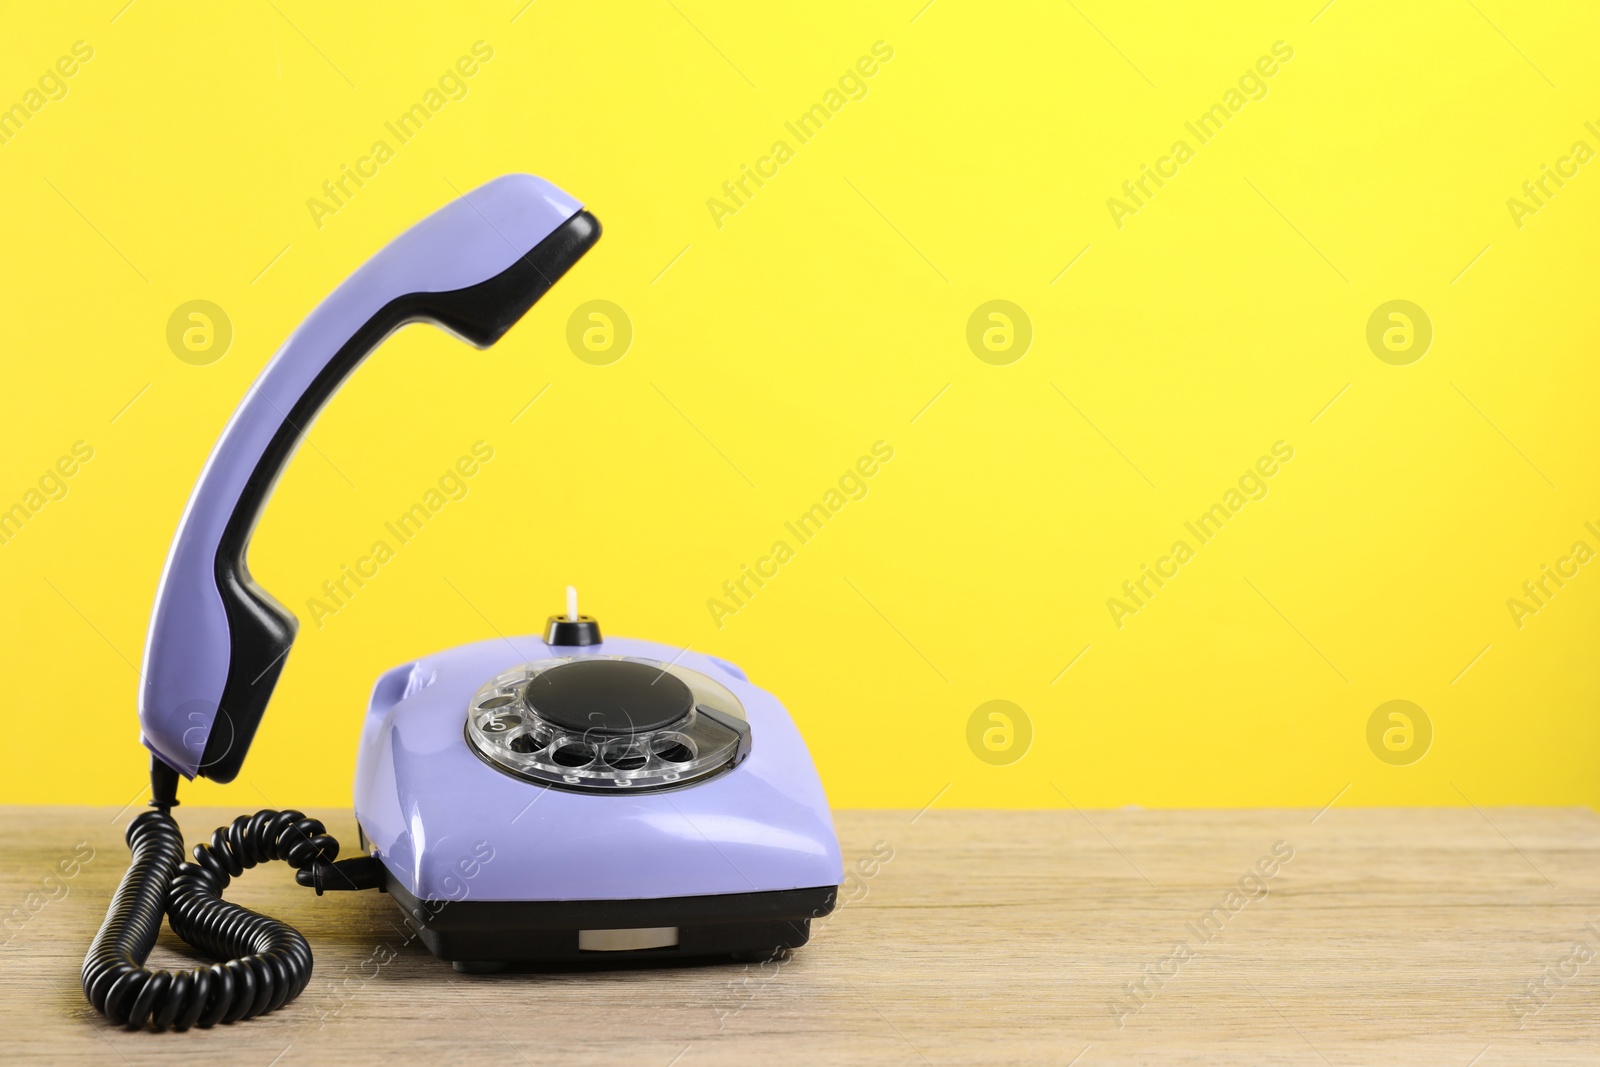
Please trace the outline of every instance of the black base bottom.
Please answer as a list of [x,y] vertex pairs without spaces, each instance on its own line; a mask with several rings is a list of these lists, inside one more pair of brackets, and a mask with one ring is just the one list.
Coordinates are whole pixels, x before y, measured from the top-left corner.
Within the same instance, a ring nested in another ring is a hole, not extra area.
[[[422,901],[391,878],[386,886],[429,951],[442,960],[452,961],[461,973],[489,973],[513,964],[570,963],[725,956],[748,960],[771,959],[808,942],[811,918],[828,915],[835,906],[837,886],[766,892],[631,900],[565,901]],[[667,947],[616,951],[580,950],[579,931],[677,927],[679,944]]]

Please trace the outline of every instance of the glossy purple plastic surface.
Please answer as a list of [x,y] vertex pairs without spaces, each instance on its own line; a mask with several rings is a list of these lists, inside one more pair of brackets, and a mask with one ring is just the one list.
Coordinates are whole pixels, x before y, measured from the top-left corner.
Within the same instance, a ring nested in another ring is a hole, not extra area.
[[228,676],[230,653],[229,625],[215,576],[216,554],[223,532],[250,477],[288,413],[345,342],[385,304],[409,293],[450,291],[471,286],[499,275],[581,209],[581,204],[547,182],[529,175],[507,175],[484,185],[411,227],[369,260],[318,305],[278,351],[252,385],[209,457],[183,514],[162,575],[147,640],[139,706],[143,743],[171,766],[192,777],[198,769]]
[[[608,638],[599,646],[551,648],[536,636],[482,641],[421,658],[387,672],[377,681],[362,730],[355,786],[355,811],[366,836],[393,876],[423,900],[610,900],[744,893],[838,885],[843,880],[840,853],[825,795],[803,740],[786,710],[773,696],[750,684],[737,669],[706,656],[640,640]],[[471,750],[463,734],[469,701],[485,681],[519,664],[556,655],[629,655],[669,662],[709,675],[733,691],[745,708],[752,731],[752,752],[738,767],[709,780],[664,792],[612,795],[576,793],[520,780],[488,765]]]

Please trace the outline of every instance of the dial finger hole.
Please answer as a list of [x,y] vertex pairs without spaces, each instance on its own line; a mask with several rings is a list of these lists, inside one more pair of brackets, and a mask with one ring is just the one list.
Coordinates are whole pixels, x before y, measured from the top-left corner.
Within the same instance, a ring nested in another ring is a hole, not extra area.
[[608,744],[603,756],[604,762],[614,769],[626,771],[637,770],[643,767],[648,759],[648,752],[644,745],[630,741]]
[[551,752],[551,761],[560,766],[572,768],[585,766],[594,761],[598,752],[593,744],[581,741],[568,740],[557,745]]
[[682,764],[692,762],[696,756],[690,739],[677,735],[667,735],[656,739],[652,742],[652,750],[663,761]]

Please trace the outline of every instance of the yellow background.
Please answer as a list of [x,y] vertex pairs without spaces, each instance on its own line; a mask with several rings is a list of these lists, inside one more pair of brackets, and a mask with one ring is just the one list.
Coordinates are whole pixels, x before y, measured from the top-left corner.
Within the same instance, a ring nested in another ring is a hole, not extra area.
[[[151,600],[174,526],[207,452],[253,377],[313,304],[393,235],[462,191],[508,171],[540,173],[585,201],[607,230],[599,246],[498,345],[481,353],[423,326],[396,335],[336,396],[287,472],[253,543],[252,570],[304,623],[271,709],[238,782],[187,787],[185,799],[252,807],[347,803],[358,720],[376,673],[415,655],[502,632],[537,631],[571,581],[607,630],[726,656],[787,702],[838,806],[1161,806],[1600,803],[1599,568],[1592,563],[1519,631],[1505,602],[1600,520],[1596,471],[1594,237],[1600,222],[1600,163],[1591,162],[1519,230],[1505,203],[1600,121],[1599,15],[1503,3],[1186,5],[821,4],[457,4],[385,10],[287,0],[226,5],[103,2],[12,10],[0,48],[0,104],[17,100],[79,39],[96,54],[0,153],[5,243],[0,262],[0,505],[10,506],[78,439],[96,455],[0,552],[6,705],[0,801],[126,803],[145,789],[134,699]],[[496,457],[348,606],[317,628],[305,603],[479,439]],[[879,439],[896,457],[745,609],[715,628],[705,604]],[[1296,457],[1120,631],[1105,603],[1279,439]],[[1280,39],[1295,58],[1135,216],[1115,226],[1107,202]],[[480,39],[495,56],[339,213],[315,227],[305,204]],[[881,39],[895,56],[747,205],[717,228],[706,204]],[[219,303],[235,327],[231,351],[209,367],[181,363],[164,340],[168,315],[192,298]],[[1032,318],[1033,348],[1008,367],[981,363],[964,340],[969,314],[989,299],[1013,300]],[[1366,347],[1367,317],[1391,298],[1424,307],[1436,337],[1419,363],[1390,367]],[[1420,763],[1390,767],[1367,749],[1367,717],[1391,698],[1421,705],[1436,735]],[[568,315],[594,298],[623,306],[636,334],[621,362],[592,367],[567,348]],[[1034,735],[1024,759],[993,767],[968,751],[968,717],[994,698],[1023,707]]]

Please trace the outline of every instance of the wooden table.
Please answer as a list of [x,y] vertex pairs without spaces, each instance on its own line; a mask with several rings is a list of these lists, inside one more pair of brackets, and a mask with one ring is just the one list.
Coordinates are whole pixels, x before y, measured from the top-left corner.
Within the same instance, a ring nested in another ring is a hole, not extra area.
[[[836,819],[848,867],[877,849],[894,857],[851,882],[842,908],[816,925],[812,943],[783,965],[710,964],[465,977],[403,939],[394,902],[380,893],[313,895],[275,863],[236,882],[229,896],[298,926],[316,952],[316,975],[300,999],[279,1012],[236,1026],[164,1035],[110,1028],[83,1000],[77,982],[83,954],[128,858],[120,838],[129,814],[89,808],[10,808],[0,816],[0,969],[0,1037],[6,1061],[168,1063],[176,1056],[223,1064],[574,1063],[688,1067],[704,1064],[1251,1063],[1282,1065],[1600,1063],[1600,815],[1570,809],[1334,809],[1319,814],[1292,810],[1219,812],[841,812]],[[178,808],[191,843],[237,813]],[[45,876],[84,842],[95,852],[74,878],[48,883]],[[189,951],[167,931],[153,959],[176,967]],[[349,811],[316,812],[343,841],[356,839]]]

